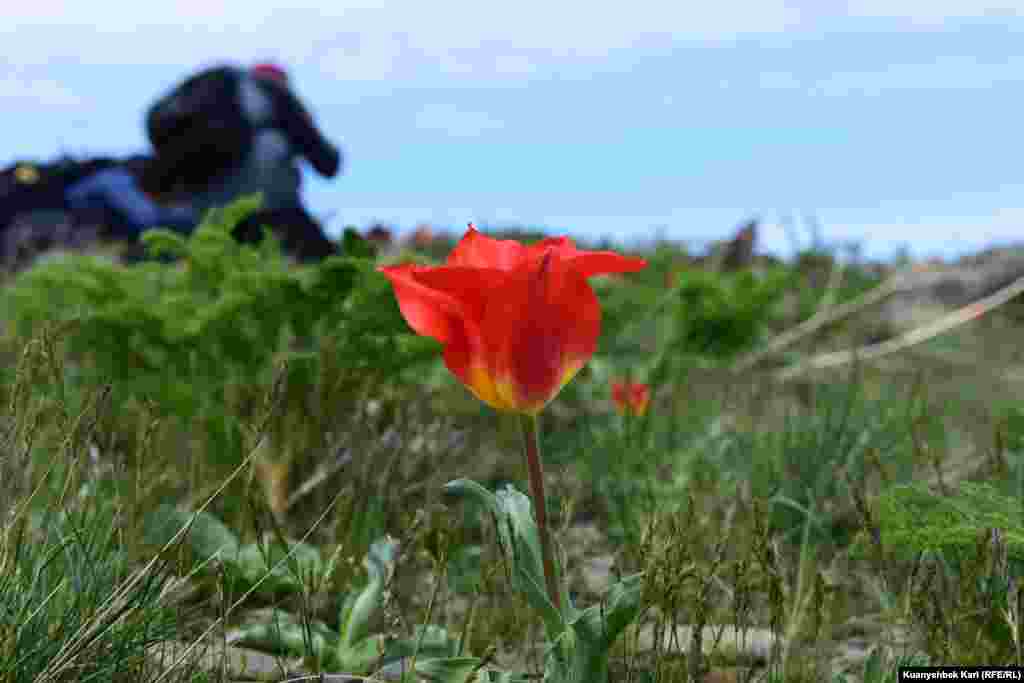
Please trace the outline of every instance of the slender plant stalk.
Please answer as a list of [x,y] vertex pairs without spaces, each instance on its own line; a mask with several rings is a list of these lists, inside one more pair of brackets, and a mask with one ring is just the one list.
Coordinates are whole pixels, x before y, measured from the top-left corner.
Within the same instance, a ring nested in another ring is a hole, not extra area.
[[556,609],[561,610],[558,587],[556,581],[552,551],[547,522],[542,468],[540,455],[538,421],[536,415],[521,415],[521,421],[525,454],[527,463],[534,514],[538,526],[543,564],[549,598]]
[[811,358],[796,365],[785,368],[775,373],[775,378],[779,381],[788,381],[810,370],[828,368],[853,362],[870,360],[903,350],[947,332],[958,326],[974,320],[1002,305],[1024,292],[1024,277],[1020,277],[1012,283],[990,295],[975,301],[930,322],[913,329],[899,336],[879,343],[850,350],[826,353]]

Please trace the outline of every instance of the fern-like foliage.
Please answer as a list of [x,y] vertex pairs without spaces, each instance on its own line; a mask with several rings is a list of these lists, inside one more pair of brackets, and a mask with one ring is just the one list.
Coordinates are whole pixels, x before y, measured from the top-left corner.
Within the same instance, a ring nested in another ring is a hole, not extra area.
[[185,424],[201,416],[214,431],[222,430],[232,396],[254,395],[245,389],[270,385],[281,361],[289,361],[289,381],[307,386],[318,377],[325,347],[333,364],[343,370],[389,377],[436,355],[436,343],[413,336],[405,324],[383,275],[375,271],[374,255],[354,230],[345,231],[343,255],[330,257],[315,266],[295,267],[282,255],[279,241],[268,231],[258,247],[239,244],[230,236],[234,226],[259,207],[258,199],[247,197],[220,211],[212,211],[189,237],[165,230],[148,231],[142,238],[151,254],[177,257],[173,265],[151,262],[127,266],[84,255],[42,264],[23,273],[0,294],[0,312],[5,313],[7,342],[22,347],[44,323],[70,323],[74,329],[65,338],[67,356],[77,362],[76,376],[81,385],[113,384],[115,407],[133,398],[154,400]]

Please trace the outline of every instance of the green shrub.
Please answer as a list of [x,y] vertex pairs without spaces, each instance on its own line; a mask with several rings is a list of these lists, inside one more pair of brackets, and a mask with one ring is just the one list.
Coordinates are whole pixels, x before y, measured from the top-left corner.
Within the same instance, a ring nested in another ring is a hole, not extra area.
[[213,449],[221,463],[232,466],[241,460],[241,427],[235,414],[252,412],[245,406],[272,380],[277,363],[288,362],[286,379],[291,397],[308,395],[325,362],[333,365],[336,381],[340,375],[392,379],[420,362],[436,360],[434,343],[410,335],[383,276],[375,271],[372,253],[353,230],[345,233],[345,255],[331,257],[311,268],[293,268],[281,255],[279,242],[271,235],[257,248],[236,243],[230,234],[233,227],[259,206],[250,198],[210,215],[189,238],[159,229],[142,236],[151,252],[181,257],[177,265],[150,263],[127,267],[83,255],[42,265],[21,274],[0,296],[0,310],[7,311],[10,340],[19,349],[45,323],[71,324],[64,341],[70,358],[77,360],[74,381],[82,389],[111,382],[117,389],[112,398],[115,414],[131,404],[152,401],[186,425],[201,419],[208,437],[222,447]]

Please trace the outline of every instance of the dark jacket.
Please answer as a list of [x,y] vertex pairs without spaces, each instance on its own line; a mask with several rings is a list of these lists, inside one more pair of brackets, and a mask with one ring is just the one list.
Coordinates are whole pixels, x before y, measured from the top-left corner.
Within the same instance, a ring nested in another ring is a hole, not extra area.
[[[260,129],[277,129],[283,133],[299,155],[307,159],[318,173],[333,178],[341,168],[341,152],[323,136],[309,113],[287,86],[262,78],[253,77],[246,70],[233,66],[220,66],[203,71],[190,78],[152,106],[147,115],[147,130],[156,152],[156,162],[148,169],[142,181],[147,191],[163,194],[173,194],[199,191],[217,179],[231,173],[244,162],[253,138]],[[242,91],[244,80],[255,85],[270,103],[269,116],[259,121],[246,109]],[[164,125],[169,119],[178,123],[174,126]]]
[[342,158],[340,151],[325,138],[304,106],[288,87],[271,80],[258,78],[254,80],[270,99],[274,119],[268,124],[261,126],[279,129],[284,133],[302,157],[306,158],[320,175],[329,178],[335,177],[341,169]]

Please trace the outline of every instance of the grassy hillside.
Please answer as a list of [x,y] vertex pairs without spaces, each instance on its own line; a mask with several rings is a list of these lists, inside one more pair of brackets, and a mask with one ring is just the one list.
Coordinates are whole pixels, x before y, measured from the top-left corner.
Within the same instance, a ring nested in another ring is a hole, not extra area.
[[[435,671],[436,680],[522,680],[544,669],[542,620],[516,589],[495,526],[480,506],[443,496],[446,483],[470,477],[492,492],[507,484],[528,492],[517,421],[483,406],[444,368],[438,343],[411,333],[377,264],[409,259],[438,264],[451,249],[451,241],[379,255],[353,231],[345,233],[345,254],[313,267],[293,268],[268,244],[261,250],[233,245],[227,231],[246,209],[238,207],[212,219],[188,241],[166,234],[146,237],[183,256],[181,263],[126,266],[80,254],[44,262],[8,281],[0,295],[3,326],[0,455],[0,682],[288,680],[323,672],[326,680],[390,680],[429,658],[475,657],[488,662],[459,673]],[[821,362],[825,354],[866,345],[873,309],[857,305],[886,282],[878,267],[838,267],[827,254],[806,254],[793,264],[760,259],[751,267],[725,273],[669,243],[640,254],[650,265],[639,273],[593,279],[603,313],[598,353],[540,417],[550,520],[577,606],[600,605],[617,578],[641,572],[640,613],[613,647],[608,663],[612,681],[889,681],[898,663],[1021,664],[1019,584],[1024,558],[1024,418],[1015,302],[869,361]],[[652,401],[643,416],[615,412],[611,383],[626,377],[650,387]],[[845,304],[851,315],[828,315]]]

